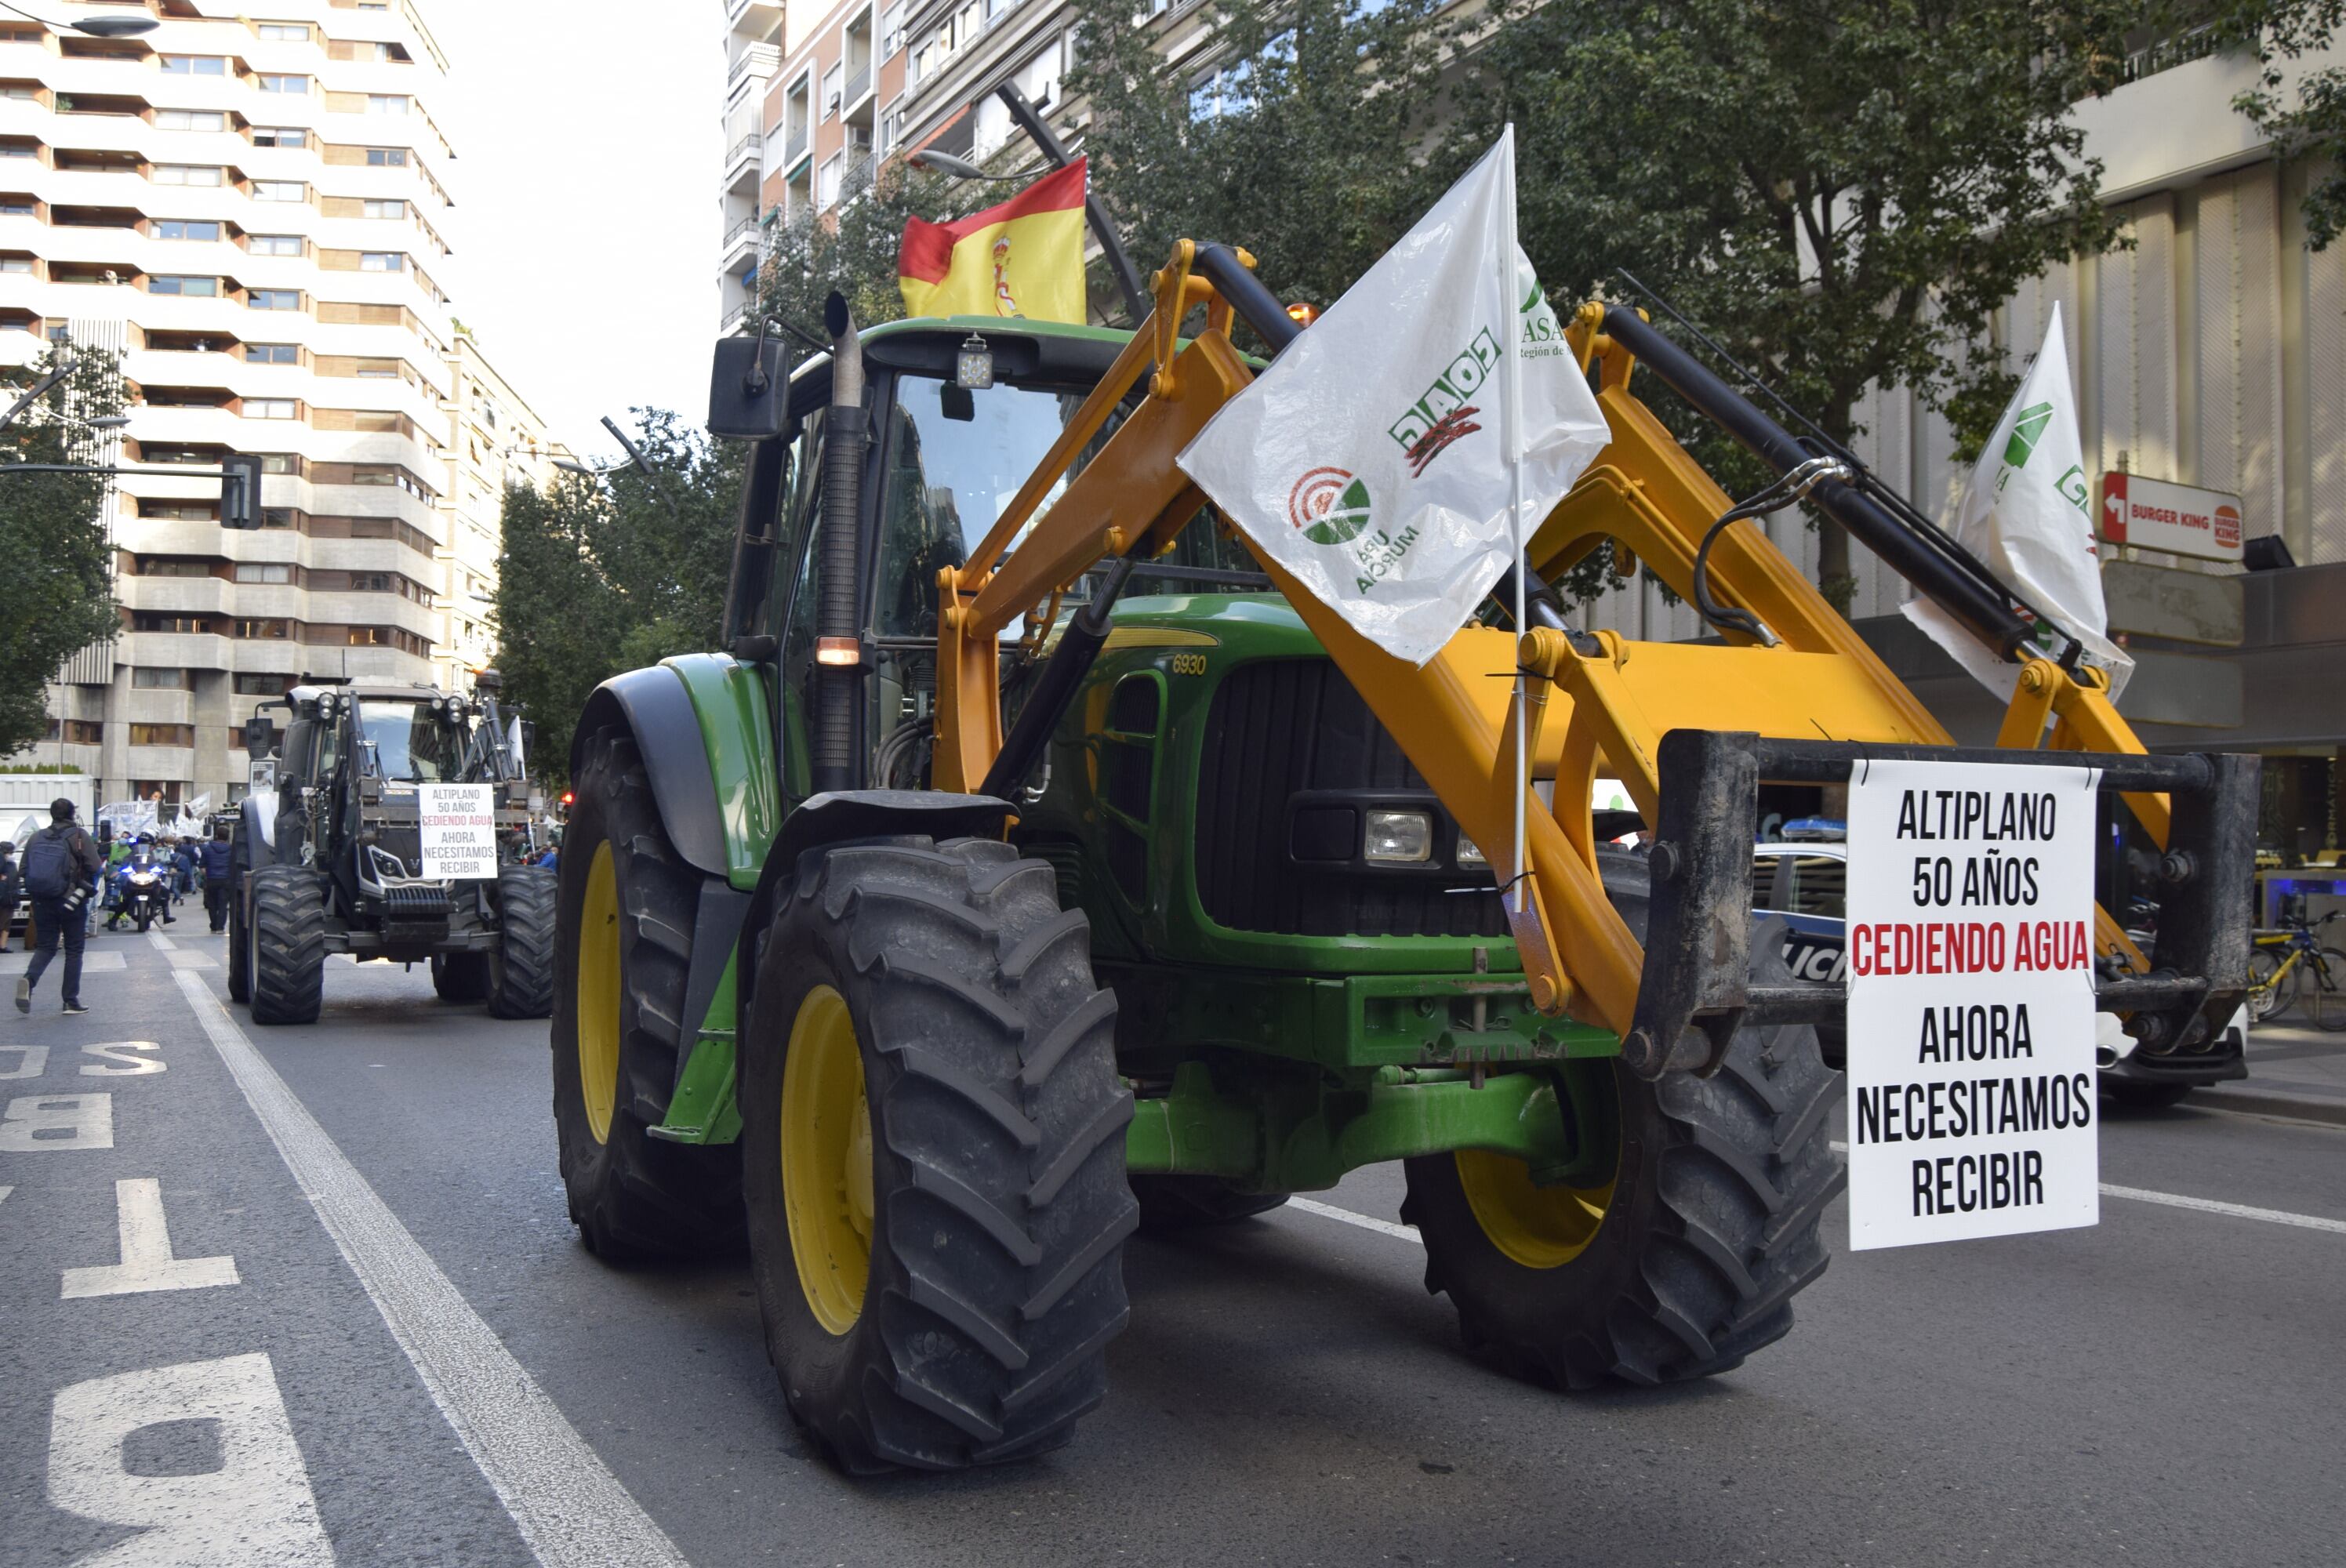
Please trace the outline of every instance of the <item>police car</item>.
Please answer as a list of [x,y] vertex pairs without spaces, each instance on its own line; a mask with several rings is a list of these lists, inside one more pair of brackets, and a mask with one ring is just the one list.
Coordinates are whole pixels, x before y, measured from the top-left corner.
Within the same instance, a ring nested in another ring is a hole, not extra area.
[[[1756,916],[1781,918],[1789,928],[1782,955],[1796,980],[1841,983],[1847,980],[1845,946],[1846,823],[1837,819],[1805,818],[1784,823],[1781,840],[1754,844],[1752,906]],[[2112,1013],[2096,1013],[2096,1056],[2101,1091],[2125,1105],[2151,1106],[2177,1104],[2191,1088],[2245,1076],[2246,1010],[2239,1011],[2209,1050],[2164,1057],[2137,1056],[2136,1043]],[[1837,1069],[1845,1064],[1846,1032],[1838,1025],[1818,1029],[1821,1048],[1828,1064]]]

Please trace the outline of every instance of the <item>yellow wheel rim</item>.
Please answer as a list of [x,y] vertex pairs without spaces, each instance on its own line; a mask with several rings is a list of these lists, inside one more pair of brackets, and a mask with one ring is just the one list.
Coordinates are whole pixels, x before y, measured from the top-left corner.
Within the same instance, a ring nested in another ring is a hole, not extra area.
[[793,1023],[785,1057],[780,1114],[781,1180],[791,1248],[803,1293],[816,1319],[830,1335],[844,1335],[860,1318],[869,1276],[873,1213],[872,1136],[860,1049],[846,1002],[831,986],[817,986],[804,999]]
[[1610,1171],[1601,1184],[1584,1187],[1535,1185],[1528,1165],[1522,1159],[1482,1150],[1460,1150],[1454,1156],[1461,1184],[1474,1216],[1490,1242],[1512,1261],[1532,1269],[1557,1268],[1580,1255],[1598,1234],[1612,1201],[1617,1179],[1618,1145],[1617,1139]]
[[617,900],[611,847],[607,840],[597,844],[590,869],[580,920],[576,974],[576,1047],[583,1102],[590,1129],[597,1144],[607,1143],[616,1099],[619,1054],[621,976]]

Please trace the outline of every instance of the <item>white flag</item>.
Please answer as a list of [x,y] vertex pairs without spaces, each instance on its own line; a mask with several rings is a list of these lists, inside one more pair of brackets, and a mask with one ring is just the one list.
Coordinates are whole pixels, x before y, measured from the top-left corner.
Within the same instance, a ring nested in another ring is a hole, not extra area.
[[517,772],[525,777],[526,771],[521,717],[516,713],[509,726],[507,738],[509,748]]
[[[2035,361],[1998,423],[1967,485],[1953,534],[2004,582],[2059,625],[2038,629],[2039,652],[2056,658],[2065,646],[2061,632],[2076,636],[2085,649],[2085,662],[2107,671],[2114,700],[2134,668],[2132,658],[2109,640],[2090,509],[2090,486],[2084,462],[2058,304]],[[1933,602],[1920,598],[1903,605],[1902,612],[1985,687],[2008,702],[2014,689],[2020,667],[1999,658]]]
[[[1381,648],[1422,666],[1474,612],[1527,538],[1610,438],[1605,420],[1526,258],[1512,245],[1515,169],[1512,129],[1432,209],[1206,427],[1178,461],[1258,550],[1287,570]],[[1510,347],[1520,355],[1522,473],[1520,535],[1510,513],[1511,475],[1503,441]]]

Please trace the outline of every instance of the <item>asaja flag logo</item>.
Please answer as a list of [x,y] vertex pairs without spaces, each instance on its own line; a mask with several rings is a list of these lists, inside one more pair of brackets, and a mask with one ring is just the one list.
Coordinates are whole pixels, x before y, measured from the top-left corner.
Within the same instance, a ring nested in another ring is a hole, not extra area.
[[1351,542],[1369,525],[1372,505],[1366,484],[1342,468],[1324,466],[1308,470],[1296,483],[1290,494],[1288,509],[1290,524],[1316,545],[1337,545]]

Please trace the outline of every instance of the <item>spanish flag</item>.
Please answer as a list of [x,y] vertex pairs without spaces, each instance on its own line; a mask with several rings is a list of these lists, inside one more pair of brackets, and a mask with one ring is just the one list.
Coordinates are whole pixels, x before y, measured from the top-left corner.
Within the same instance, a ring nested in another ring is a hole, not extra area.
[[900,284],[909,314],[917,317],[996,316],[1082,323],[1087,319],[1083,253],[1086,161],[1081,158],[1028,186],[1006,202],[950,223],[908,219],[900,251]]

